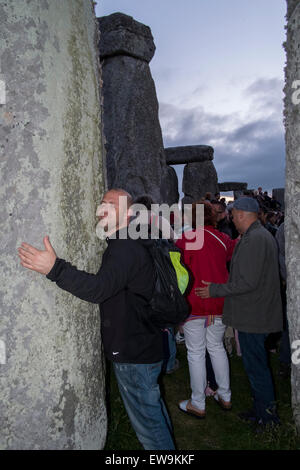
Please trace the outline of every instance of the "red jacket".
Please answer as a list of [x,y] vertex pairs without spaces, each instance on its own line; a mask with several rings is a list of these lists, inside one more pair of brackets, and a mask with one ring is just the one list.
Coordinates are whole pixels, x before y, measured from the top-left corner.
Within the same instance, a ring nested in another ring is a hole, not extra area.
[[203,287],[202,280],[219,284],[227,282],[228,276],[228,272],[226,263],[231,260],[234,248],[238,240],[233,240],[226,234],[218,231],[212,226],[204,226],[206,227],[191,231],[194,232],[201,232],[204,236],[204,242],[201,249],[187,249],[187,245],[191,243],[191,232],[186,232],[183,234],[182,239],[177,240],[176,245],[182,250],[183,260],[186,265],[190,270],[194,279],[188,295],[187,299],[191,307],[191,314],[200,316],[215,315],[222,315],[224,302],[224,298],[213,298],[203,299],[195,295],[194,290],[197,287]]

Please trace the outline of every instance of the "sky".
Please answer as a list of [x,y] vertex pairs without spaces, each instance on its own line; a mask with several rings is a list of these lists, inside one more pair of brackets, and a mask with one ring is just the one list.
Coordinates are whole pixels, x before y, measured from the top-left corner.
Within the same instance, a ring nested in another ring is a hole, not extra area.
[[[270,193],[272,188],[285,187],[285,152],[283,114],[283,98],[285,55],[284,49],[286,4],[284,0],[97,0],[96,17],[105,16],[118,11],[126,14],[150,27],[156,47],[155,55],[150,64],[159,103],[159,117],[165,147],[188,145],[210,145],[214,147],[214,160],[219,182],[233,181],[246,182],[251,190],[261,186]],[[182,180],[183,164],[175,167],[180,181]]]

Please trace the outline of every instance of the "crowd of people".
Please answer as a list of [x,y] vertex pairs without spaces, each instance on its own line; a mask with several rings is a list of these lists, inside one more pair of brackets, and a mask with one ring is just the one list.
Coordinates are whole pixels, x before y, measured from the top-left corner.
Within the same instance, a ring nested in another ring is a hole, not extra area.
[[[250,382],[253,400],[253,408],[239,414],[240,418],[255,424],[255,431],[260,432],[266,428],[280,423],[275,404],[275,393],[268,363],[268,352],[275,352],[280,348],[280,375],[288,378],[291,360],[286,312],[285,288],[286,278],[284,258],[284,215],[279,202],[258,188],[257,192],[247,192],[234,202],[227,203],[217,193],[213,199],[209,192],[199,202],[204,204],[204,245],[200,251],[188,251],[185,246],[185,237],[176,243],[182,248],[184,261],[193,274],[193,284],[188,299],[191,306],[191,314],[186,323],[178,328],[176,342],[186,344],[192,394],[190,399],[179,402],[179,410],[200,418],[205,418],[205,399],[212,395],[224,410],[231,410],[231,396],[229,382],[228,360],[225,351],[231,355],[234,341],[237,354],[241,356]],[[192,220],[190,230],[203,230],[195,226]]]
[[[24,242],[18,250],[22,266],[44,275],[62,289],[83,300],[100,305],[102,339],[106,356],[113,364],[121,395],[132,425],[145,450],[174,450],[175,446],[171,421],[161,395],[158,378],[162,371],[172,373],[180,366],[176,360],[176,342],[185,342],[190,375],[191,397],[184,397],[178,405],[180,411],[201,419],[206,417],[205,403],[208,395],[212,395],[217,405],[226,412],[231,411],[234,398],[231,394],[228,353],[226,349],[226,334],[230,329],[251,385],[253,408],[240,414],[241,419],[254,423],[257,431],[281,424],[276,408],[275,393],[267,356],[267,341],[270,349],[276,349],[280,335],[281,358],[287,374],[290,363],[290,357],[284,296],[286,279],[284,257],[284,220],[279,203],[262,192],[259,187],[257,194],[247,194],[228,204],[218,195],[207,194],[204,200],[193,202],[190,220],[184,219],[181,236],[170,230],[163,218],[152,217],[150,198],[144,197],[137,202],[144,204],[149,215],[148,223],[162,229],[161,236],[171,238],[181,250],[183,261],[191,273],[191,281],[186,298],[190,308],[189,316],[176,332],[170,328],[164,331],[152,324],[148,315],[149,305],[155,284],[155,272],[152,260],[145,246],[128,236],[134,202],[130,194],[122,189],[112,189],[105,193],[97,212],[98,226],[105,231],[107,244],[99,271],[95,275],[79,270],[68,262],[58,257],[48,237],[44,237],[44,249],[40,250]],[[203,245],[197,249],[190,249],[191,234],[203,236]],[[196,213],[199,202],[204,205],[204,224],[198,224]],[[168,338],[168,353],[164,347],[166,334]]]

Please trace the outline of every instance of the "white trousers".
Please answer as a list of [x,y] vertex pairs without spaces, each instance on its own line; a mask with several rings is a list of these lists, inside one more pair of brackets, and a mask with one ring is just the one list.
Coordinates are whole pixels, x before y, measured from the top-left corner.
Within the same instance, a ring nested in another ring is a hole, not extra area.
[[217,393],[224,401],[230,401],[231,397],[229,373],[229,364],[227,355],[223,343],[224,332],[226,327],[222,322],[221,318],[216,318],[215,323],[205,328],[205,318],[198,317],[199,319],[190,320],[184,324],[184,334],[188,360],[190,377],[190,383],[192,391],[191,401],[194,406],[202,410],[205,410],[205,389],[207,384],[206,371],[206,363],[205,361],[206,347],[209,352],[218,388]]

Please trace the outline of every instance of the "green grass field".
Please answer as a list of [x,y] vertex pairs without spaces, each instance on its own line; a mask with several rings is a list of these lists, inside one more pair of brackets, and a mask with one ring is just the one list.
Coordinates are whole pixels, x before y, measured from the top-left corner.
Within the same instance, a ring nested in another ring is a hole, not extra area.
[[[300,441],[292,417],[290,398],[291,393],[290,380],[279,377],[278,372],[279,367],[277,354],[270,354],[271,366],[274,378],[278,410],[282,425],[274,432],[255,435],[250,426],[239,419],[237,413],[249,409],[251,405],[250,389],[242,364],[242,358],[234,355],[230,359],[232,399],[233,407],[231,411],[224,411],[220,408],[212,397],[207,399],[206,410],[206,417],[203,421],[187,415],[178,410],[178,401],[190,398],[189,377],[185,345],[177,345],[177,357],[180,362],[180,368],[171,375],[163,375],[162,380],[162,392],[173,424],[177,450],[300,450]],[[107,376],[108,394],[108,434],[105,450],[142,450],[129,421],[121,399],[113,372],[108,366]]]

